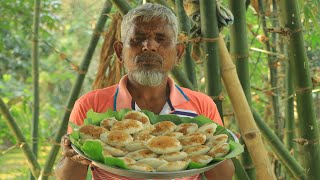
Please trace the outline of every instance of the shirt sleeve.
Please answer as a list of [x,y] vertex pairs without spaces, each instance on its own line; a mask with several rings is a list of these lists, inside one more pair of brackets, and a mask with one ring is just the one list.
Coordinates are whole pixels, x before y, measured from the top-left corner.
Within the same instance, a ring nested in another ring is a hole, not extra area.
[[[86,117],[86,113],[88,110],[88,108],[87,108],[82,104],[78,101],[76,101],[74,106],[72,110],[69,118],[69,122],[71,122],[79,126],[83,125],[84,121],[84,120]],[[72,129],[69,124],[68,129],[68,134],[72,132]]]
[[224,126],[222,122],[222,120],[216,105],[212,99],[208,96],[207,95],[204,97],[203,104],[203,112],[204,116],[208,117],[209,118],[214,121],[214,122],[220,124],[218,125]]

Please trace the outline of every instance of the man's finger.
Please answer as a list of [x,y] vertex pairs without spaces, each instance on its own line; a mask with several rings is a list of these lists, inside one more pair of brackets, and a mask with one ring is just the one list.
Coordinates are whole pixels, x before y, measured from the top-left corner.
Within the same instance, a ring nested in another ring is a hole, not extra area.
[[71,145],[71,142],[68,136],[69,135],[64,135],[61,140],[61,144],[65,146],[67,146]]
[[71,159],[76,162],[78,162],[85,165],[88,165],[92,162],[86,159],[80,155],[77,154],[77,155],[72,156]]
[[72,157],[78,154],[77,153],[74,149],[66,149],[63,151],[63,155],[67,157]]

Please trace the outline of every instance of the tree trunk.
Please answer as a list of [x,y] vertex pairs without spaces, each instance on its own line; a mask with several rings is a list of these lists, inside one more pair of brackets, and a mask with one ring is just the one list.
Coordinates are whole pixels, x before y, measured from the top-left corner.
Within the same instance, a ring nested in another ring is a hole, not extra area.
[[79,95],[81,87],[92,58],[95,49],[106,22],[107,18],[107,14],[111,11],[111,4],[109,0],[106,1],[94,30],[92,36],[89,46],[81,63],[78,74],[76,82],[73,87],[68,99],[65,112],[61,123],[57,133],[54,140],[54,144],[46,161],[44,168],[41,173],[40,179],[47,179],[51,171],[58,152],[60,147],[60,142],[61,138],[66,132],[69,120],[70,113]]
[[[40,0],[35,0],[34,5],[33,27],[32,42],[33,40],[32,51],[32,70],[33,90],[33,102],[32,123],[32,130],[31,128],[32,134],[32,150],[36,158],[37,158],[38,154],[38,144],[39,114],[39,50],[38,46],[39,36],[39,28],[40,4]],[[34,179],[31,172],[30,176],[30,180]]]
[[[246,13],[245,0],[230,0],[229,5],[230,5],[230,9],[234,16],[234,24],[230,28],[231,41],[230,42],[230,54],[237,68],[237,72],[241,86],[244,92],[249,105],[251,108],[251,98],[250,81],[248,61],[249,53],[247,39],[247,34],[246,27],[247,29],[246,20]],[[253,165],[252,160],[248,151],[247,147],[244,147],[245,150],[241,157],[242,157],[242,163],[250,179],[255,179],[255,169]]]
[[36,158],[28,144],[23,134],[19,128],[16,122],[10,113],[3,100],[0,97],[0,109],[5,118],[7,124],[10,130],[13,134],[17,140],[17,145],[22,149],[24,154],[25,154],[27,163],[34,177],[39,177],[40,172],[41,168]]
[[306,163],[306,167],[308,179],[320,179],[320,173],[319,169],[320,165],[320,152],[319,135],[319,131],[318,127],[316,123],[315,113],[312,96],[312,84],[310,74],[308,61],[304,47],[304,41],[302,31],[302,26],[300,18],[300,13],[298,7],[298,2],[295,0],[283,0],[278,2],[281,8],[281,11],[279,16],[282,20],[283,24],[282,23],[283,30],[282,34],[286,35],[288,46],[289,61],[292,66],[296,96],[298,116],[298,122],[300,134],[300,143],[303,147],[305,152],[303,154]]
[[262,141],[261,134],[253,118],[253,116],[248,103],[246,99],[240,83],[236,73],[235,66],[232,62],[231,58],[225,45],[223,38],[219,36],[219,52],[221,59],[221,67],[222,77],[227,91],[230,98],[241,133],[247,147],[251,156],[256,169],[256,178],[259,180],[265,179],[270,180],[276,179],[264,145]]

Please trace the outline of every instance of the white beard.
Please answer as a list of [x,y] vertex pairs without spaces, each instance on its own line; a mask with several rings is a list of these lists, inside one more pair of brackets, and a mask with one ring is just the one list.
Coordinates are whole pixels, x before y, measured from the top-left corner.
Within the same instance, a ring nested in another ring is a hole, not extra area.
[[147,70],[137,70],[133,71],[128,74],[129,78],[130,79],[136,82],[141,85],[145,86],[154,87],[161,85],[164,81],[164,80],[167,75],[166,73],[161,71]]

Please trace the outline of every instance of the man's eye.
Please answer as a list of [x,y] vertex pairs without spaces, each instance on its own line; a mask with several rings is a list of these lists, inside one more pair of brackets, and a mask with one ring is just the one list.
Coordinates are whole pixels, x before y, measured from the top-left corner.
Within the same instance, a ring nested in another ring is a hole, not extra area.
[[156,40],[159,41],[165,41],[167,39],[164,37],[157,37]]
[[136,42],[142,42],[144,39],[140,37],[136,37],[131,39],[133,40],[131,41]]

